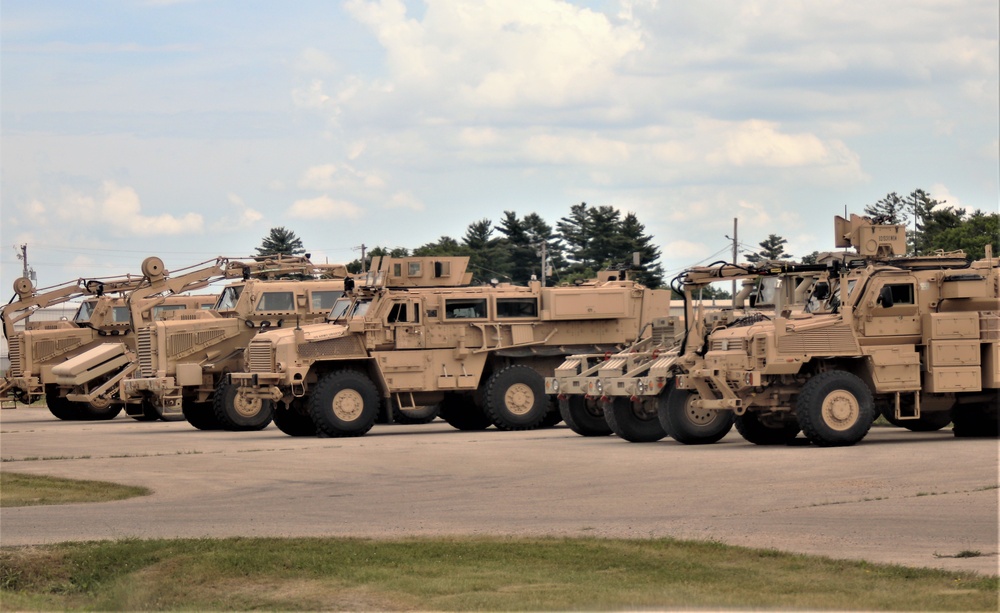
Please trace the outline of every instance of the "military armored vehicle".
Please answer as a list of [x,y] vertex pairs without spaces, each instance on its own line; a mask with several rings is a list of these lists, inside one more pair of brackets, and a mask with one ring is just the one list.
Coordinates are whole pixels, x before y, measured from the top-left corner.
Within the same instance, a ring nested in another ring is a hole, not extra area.
[[[840,270],[831,270],[826,312],[794,312],[778,307],[776,317],[705,327],[689,307],[690,324],[677,354],[608,383],[632,387],[637,398],[656,398],[659,421],[672,438],[686,444],[708,443],[720,439],[714,425],[731,415],[744,439],[759,445],[787,443],[801,431],[816,446],[849,446],[863,440],[879,411],[895,424],[915,430],[935,430],[952,421],[955,436],[997,436],[1000,394],[1000,264],[988,249],[985,259],[970,263],[961,253],[905,257],[905,229],[901,226],[875,226],[862,217],[836,221],[836,246],[855,247],[863,260]],[[693,291],[707,281],[691,275],[681,280],[688,305]],[[731,266],[725,272],[737,277],[740,267]]]
[[322,320],[344,292],[346,269],[339,271],[341,278],[302,280],[293,279],[273,280],[250,279],[231,284],[224,288],[212,311],[180,315],[172,319],[157,321],[140,329],[137,334],[138,370],[121,382],[122,397],[130,402],[126,410],[147,412],[151,409],[161,416],[182,415],[194,426],[201,429],[254,430],[266,427],[272,419],[271,401],[235,402],[233,396],[235,389],[223,380],[225,373],[242,370],[244,349],[258,330],[302,325]]
[[[169,418],[182,415],[176,378],[167,376],[167,362],[163,362],[158,370],[147,370],[153,380],[126,390],[121,384],[142,365],[154,364],[155,356],[197,359],[198,351],[213,344],[225,349],[224,342],[233,336],[231,329],[238,323],[233,320],[224,324],[206,325],[205,320],[218,320],[219,314],[205,310],[154,319],[151,315],[168,307],[172,294],[205,288],[218,281],[237,278],[246,282],[260,278],[273,278],[291,274],[312,274],[320,268],[324,271],[347,271],[342,266],[314,265],[306,257],[268,256],[242,259],[217,258],[171,273],[166,270],[158,257],[147,258],[142,265],[142,283],[126,295],[129,317],[128,336],[121,341],[101,343],[53,367],[54,382],[61,395],[71,402],[88,402],[117,397],[126,402],[126,413],[137,419]],[[161,324],[168,325],[176,331],[177,326],[188,329],[170,340],[169,345],[162,347],[151,345],[154,328]],[[228,315],[232,314],[227,302],[243,285],[239,284],[220,295],[218,306],[222,306]],[[201,364],[181,365],[182,378],[192,379],[194,370],[201,370]],[[191,406],[202,407],[204,399],[195,395]],[[221,355],[208,351],[208,359],[215,360]],[[204,382],[199,376],[197,386]]]
[[336,302],[325,323],[259,332],[247,348],[245,373],[232,373],[231,382],[239,387],[234,397],[280,401],[273,418],[276,425],[289,435],[357,436],[365,434],[379,417],[389,422],[393,407],[404,410],[438,405],[441,417],[455,428],[473,430],[494,426],[506,430],[533,429],[559,417],[544,390],[544,377],[568,355],[582,351],[615,351],[640,338],[643,326],[652,313],[668,309],[669,291],[647,289],[620,271],[606,271],[598,279],[573,287],[544,287],[533,281],[527,287],[504,284],[469,287],[468,258],[428,258],[376,259],[368,275]]
[[[59,393],[52,370],[63,362],[102,343],[109,337],[127,338],[130,331],[129,311],[123,297],[128,292],[140,287],[143,282],[142,275],[73,281],[37,292],[28,279],[20,279],[14,284],[18,300],[13,300],[0,310],[5,335],[10,348],[11,368],[0,387],[0,400],[30,403],[42,396],[46,398],[50,412],[61,419],[111,419],[121,412],[121,406],[104,397],[85,402],[71,402]],[[37,309],[59,305],[85,296],[72,320],[32,322],[29,318]],[[170,310],[201,308],[214,302],[214,297],[173,296],[157,307],[154,317],[162,317]],[[24,330],[15,330],[15,324],[27,319]]]
[[[561,415],[572,430],[583,436],[604,436],[612,433],[631,442],[654,442],[668,435],[659,418],[659,408],[663,392],[669,388],[673,376],[672,365],[680,354],[686,330],[678,317],[656,317],[651,322],[651,334],[618,354],[582,354],[570,356],[546,380],[546,391],[558,398]],[[686,321],[696,317],[702,327],[715,328],[768,317],[778,305],[803,310],[820,310],[824,307],[817,297],[829,292],[825,266],[792,266],[783,262],[769,262],[753,269],[728,265],[715,265],[687,270],[687,278],[713,282],[725,279],[743,279],[742,287],[728,307],[715,307],[692,309]],[[731,416],[714,412],[689,416],[720,439],[732,428]],[[689,304],[695,304],[692,291],[686,295]],[[659,374],[651,379],[650,372]]]

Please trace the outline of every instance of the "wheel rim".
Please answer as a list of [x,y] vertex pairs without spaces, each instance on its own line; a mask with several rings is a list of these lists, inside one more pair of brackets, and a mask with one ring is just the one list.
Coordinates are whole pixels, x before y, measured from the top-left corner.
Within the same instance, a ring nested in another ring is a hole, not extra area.
[[631,412],[639,421],[652,421],[658,419],[655,404],[647,405],[647,403],[642,401],[634,401],[628,400]]
[[684,413],[688,421],[693,425],[702,426],[710,425],[720,417],[719,411],[714,409],[707,409],[693,406],[693,401],[697,398],[693,395],[689,395],[686,401]]
[[260,412],[262,404],[262,400],[250,398],[243,392],[237,392],[234,399],[233,406],[235,411],[242,417],[252,417],[256,415]]
[[512,414],[520,416],[524,415],[530,412],[535,403],[535,396],[529,385],[521,383],[516,383],[508,388],[504,395],[504,403],[507,408]]
[[584,400],[584,409],[587,415],[595,418],[604,419],[604,411],[598,403],[591,400]]
[[98,397],[91,401],[90,402],[90,406],[95,409],[100,410],[106,409],[110,406],[111,402],[111,398],[102,397]]
[[337,418],[346,422],[355,421],[361,414],[364,407],[364,401],[362,396],[358,391],[351,389],[345,389],[337,393],[334,397],[332,403],[332,410]]
[[854,395],[844,390],[836,390],[826,396],[822,403],[821,412],[824,423],[833,430],[842,431],[849,429],[856,423],[860,415],[860,404]]

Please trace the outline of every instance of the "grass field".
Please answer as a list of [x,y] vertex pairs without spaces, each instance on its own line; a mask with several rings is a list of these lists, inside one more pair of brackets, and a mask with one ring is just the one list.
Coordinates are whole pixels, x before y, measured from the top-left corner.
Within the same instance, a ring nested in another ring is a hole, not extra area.
[[195,609],[202,610],[536,610],[666,608],[762,608],[884,610],[998,610],[998,579],[975,575],[843,561],[726,546],[715,543],[650,540],[473,538],[378,540],[350,539],[242,539],[96,542],[0,549],[0,591],[4,610],[98,609],[103,610]]
[[7,472],[1,472],[0,477],[0,506],[5,507],[39,505],[62,504],[81,502],[100,502],[118,500],[151,494],[149,489],[141,487],[135,487],[100,481],[74,480]]

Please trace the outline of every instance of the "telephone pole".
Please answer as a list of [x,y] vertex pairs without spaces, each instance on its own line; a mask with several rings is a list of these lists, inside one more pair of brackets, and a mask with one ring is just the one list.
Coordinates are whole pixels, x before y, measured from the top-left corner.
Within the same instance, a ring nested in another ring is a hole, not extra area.
[[366,272],[366,252],[367,246],[363,243],[358,247],[353,248],[356,249],[360,249],[361,253],[361,272],[364,273]]
[[28,265],[27,244],[22,244],[19,246],[14,246],[15,250],[21,250],[16,257],[23,262],[22,273],[22,277],[27,278],[32,280],[36,280],[36,272]]
[[[732,264],[738,264],[738,218],[734,218],[733,231],[733,237],[730,239],[733,241],[732,256]],[[732,304],[735,305],[736,287],[736,281],[732,280]],[[730,238],[727,234],[726,239]]]

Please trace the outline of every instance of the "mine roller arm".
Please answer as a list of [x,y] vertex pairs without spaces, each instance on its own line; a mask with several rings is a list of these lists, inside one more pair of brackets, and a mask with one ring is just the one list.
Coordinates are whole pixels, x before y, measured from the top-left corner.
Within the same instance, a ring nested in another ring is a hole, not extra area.
[[215,282],[230,279],[273,278],[289,274],[343,276],[348,274],[344,265],[315,265],[307,257],[275,255],[255,258],[232,258],[221,257],[170,273],[165,268],[162,260],[157,257],[145,258],[141,267],[144,283],[129,294],[127,299],[133,331],[145,324],[146,314],[167,296],[204,288]]
[[28,278],[21,277],[14,282],[15,295],[8,304],[0,308],[0,319],[3,323],[4,336],[9,340],[14,332],[14,324],[29,317],[36,310],[57,305],[82,296],[98,296],[109,293],[122,293],[133,290],[141,285],[143,278],[139,276],[126,275],[124,276],[86,280],[79,279],[48,288],[41,292],[36,289]]

